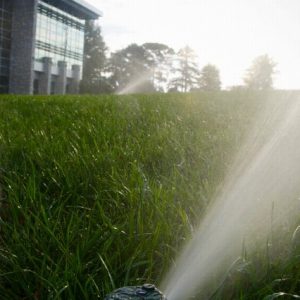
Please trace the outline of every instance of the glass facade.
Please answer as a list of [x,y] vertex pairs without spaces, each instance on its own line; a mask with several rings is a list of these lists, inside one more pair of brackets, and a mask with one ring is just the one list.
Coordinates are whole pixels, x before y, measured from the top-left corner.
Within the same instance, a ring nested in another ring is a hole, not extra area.
[[54,64],[60,61],[66,61],[69,69],[75,64],[82,66],[83,61],[84,41],[84,37],[85,21],[75,17],[67,13],[40,0],[38,4],[37,23],[36,40],[35,59],[40,60],[44,57],[51,57]]
[[10,56],[11,37],[12,15],[12,4],[11,0],[0,0],[0,93],[8,93],[9,78]]

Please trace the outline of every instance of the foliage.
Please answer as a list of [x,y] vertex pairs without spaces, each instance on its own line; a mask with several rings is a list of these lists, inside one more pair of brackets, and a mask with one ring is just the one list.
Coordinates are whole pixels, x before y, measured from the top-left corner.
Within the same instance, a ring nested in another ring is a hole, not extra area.
[[113,53],[110,62],[111,81],[115,91],[121,91],[125,89],[128,92],[146,92],[163,91],[169,76],[170,62],[170,58],[174,53],[174,51],[166,45],[157,43],[147,43],[142,45],[132,44],[125,48]]
[[275,74],[275,70],[276,64],[268,55],[262,55],[254,59],[252,66],[248,69],[245,77],[244,80],[245,85],[250,89],[259,90],[265,90],[272,89],[273,85],[273,75]]
[[285,228],[282,228],[280,233],[276,239],[270,235],[270,240],[266,241],[266,245],[257,245],[256,253],[247,254],[247,249],[244,249],[244,253],[241,253],[241,257],[228,273],[225,278],[222,284],[216,292],[214,299],[239,299],[252,300],[261,299],[265,300],[278,299],[300,299],[300,247],[299,240],[296,246],[293,240],[293,233],[295,229],[295,225],[287,220]]
[[147,55],[153,70],[152,77],[153,86],[155,86],[156,91],[163,92],[168,81],[169,81],[171,68],[175,53],[173,49],[166,45],[157,43],[146,43],[142,45],[147,52]]
[[175,78],[173,78],[170,84],[169,89],[171,91],[187,92],[194,88],[197,88],[198,86],[200,72],[196,60],[197,56],[193,50],[187,46],[178,51],[177,56],[177,63],[174,68]]
[[153,83],[151,79],[152,71],[152,65],[148,58],[147,52],[143,47],[136,44],[131,44],[125,48],[113,53],[111,57],[110,62],[111,81],[115,91],[121,91],[128,87],[129,87],[128,93],[130,90],[130,85],[133,84],[132,90],[139,92],[151,92],[155,90]]
[[[224,93],[215,93],[124,96],[78,97],[47,97],[1,96],[0,101],[0,156],[1,164],[0,177],[1,195],[0,228],[0,299],[103,299],[105,294],[118,287],[126,285],[136,285],[148,282],[158,283],[201,218],[226,172],[232,157],[238,148],[267,95],[263,93]],[[266,265],[268,261],[263,254],[252,259],[254,267],[240,276],[234,284],[230,280],[222,290],[222,299],[259,299],[280,291],[290,294],[297,294],[297,283],[299,279],[299,253],[296,248],[285,257],[289,257],[284,264],[272,265],[268,273],[256,274],[256,265]],[[271,282],[281,277],[290,279],[283,285],[274,287]],[[275,101],[279,95],[272,95]]]
[[201,71],[201,75],[199,81],[199,87],[201,90],[208,91],[216,91],[220,90],[220,87],[221,83],[220,78],[219,71],[216,66],[209,64],[205,66],[204,66]]
[[81,93],[101,93],[110,92],[111,88],[107,79],[105,75],[105,69],[107,61],[106,55],[107,51],[107,48],[101,34],[101,29],[99,25],[94,21],[87,21],[86,24],[85,42],[83,72],[83,79],[81,83]]

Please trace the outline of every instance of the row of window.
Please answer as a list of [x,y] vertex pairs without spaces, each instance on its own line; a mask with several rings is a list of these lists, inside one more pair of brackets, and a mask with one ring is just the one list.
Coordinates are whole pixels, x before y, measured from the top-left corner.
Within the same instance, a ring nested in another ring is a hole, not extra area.
[[11,23],[11,19],[5,19],[0,17],[0,26],[5,30],[10,31],[11,29],[12,24]]
[[60,55],[64,57],[72,58],[78,60],[82,60],[82,55],[83,54],[72,51],[69,50],[64,48],[58,47],[49,43],[47,43],[37,40],[36,42],[36,46],[38,49],[42,49],[49,52]]
[[0,0],[0,93],[7,93],[8,91],[9,76],[10,58],[11,37],[12,17],[12,1],[8,0]]
[[[71,14],[66,11],[62,10],[61,9],[51,5],[47,3],[49,1],[47,0],[38,0],[39,5],[41,5],[47,8],[52,11],[60,14],[67,17],[72,20],[76,21],[78,23],[84,24],[85,22],[85,20],[80,19]],[[80,0],[75,0],[78,1],[82,1]]]
[[73,28],[71,28],[63,24],[56,22],[52,20],[43,19],[43,16],[38,15],[37,30],[36,36],[38,40],[46,42],[51,42],[49,43],[54,44],[59,47],[67,48],[76,52],[83,53],[83,46],[84,32],[79,31]]
[[82,61],[80,60],[81,61],[74,59],[68,58],[60,55],[51,53],[47,51],[40,49],[36,49],[35,55],[35,59],[39,61],[44,57],[50,57],[52,58],[52,62],[55,64],[59,61],[64,61],[66,62],[68,67],[70,67],[73,65],[78,65],[82,66]]
[[80,19],[76,19],[68,14],[53,7],[49,7],[48,5],[40,3],[38,7],[38,13],[52,19],[71,27],[73,27],[78,30],[84,31],[84,24]]
[[11,30],[6,30],[2,28],[2,31],[0,28],[0,39],[4,38],[9,39],[11,39]]
[[84,25],[85,21],[79,19],[59,9],[40,1],[38,8],[37,21],[36,42],[35,59],[40,60],[44,57],[51,57],[54,64],[59,61],[65,61],[69,67],[75,64],[78,65],[82,65],[83,58],[84,38]]
[[1,6],[0,8],[1,12],[0,14],[0,18],[6,19],[10,19],[12,16],[12,12],[5,10],[1,9]]
[[0,0],[0,9],[3,10],[10,12],[12,11],[12,1],[10,0]]
[[11,39],[3,37],[0,32],[0,48],[8,49],[9,51],[11,43]]
[[8,76],[1,76],[0,74],[0,86],[8,86],[8,82],[9,82]]
[[8,76],[9,74],[9,68],[1,65],[0,70],[0,75],[3,76]]
[[9,61],[10,57],[10,49],[1,48],[0,46],[0,59],[8,59]]
[[9,67],[9,59],[5,58],[2,57],[0,61],[0,64],[4,66]]

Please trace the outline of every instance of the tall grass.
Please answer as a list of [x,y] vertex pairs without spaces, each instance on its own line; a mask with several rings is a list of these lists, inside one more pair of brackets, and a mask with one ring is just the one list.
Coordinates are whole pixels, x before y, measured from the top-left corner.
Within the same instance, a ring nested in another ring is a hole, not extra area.
[[[102,299],[106,293],[119,286],[140,284],[149,281],[157,284],[182,246],[184,240],[188,238],[204,213],[216,190],[221,183],[234,155],[245,136],[262,104],[265,94],[245,93],[208,93],[204,94],[191,94],[82,97],[36,97],[4,96],[0,98],[0,185],[1,192],[0,233],[0,299]],[[250,299],[242,294],[240,299]]]

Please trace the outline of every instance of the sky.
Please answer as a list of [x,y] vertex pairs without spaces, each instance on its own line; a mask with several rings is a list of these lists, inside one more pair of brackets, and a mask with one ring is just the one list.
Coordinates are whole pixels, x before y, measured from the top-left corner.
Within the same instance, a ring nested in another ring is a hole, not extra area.
[[177,50],[187,45],[191,47],[197,54],[200,68],[209,63],[216,65],[220,71],[223,88],[243,84],[243,79],[245,72],[250,66],[254,58],[260,55],[267,54],[277,63],[274,84],[276,88],[285,89],[300,89],[300,79],[298,75],[300,68],[300,0],[146,0],[85,0],[103,12],[103,17],[99,20],[105,42],[111,51],[115,51],[133,43],[141,44],[147,42],[156,42],[165,44]]

